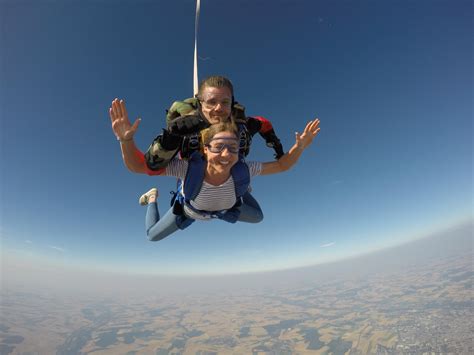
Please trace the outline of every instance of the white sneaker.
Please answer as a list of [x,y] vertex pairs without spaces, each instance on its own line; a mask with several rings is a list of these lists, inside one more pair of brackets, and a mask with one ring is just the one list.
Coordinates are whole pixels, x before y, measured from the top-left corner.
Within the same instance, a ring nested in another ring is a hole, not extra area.
[[150,198],[150,197],[154,196],[158,197],[158,192],[157,188],[153,188],[151,189],[140,197],[139,200],[139,204],[142,205],[147,205]]

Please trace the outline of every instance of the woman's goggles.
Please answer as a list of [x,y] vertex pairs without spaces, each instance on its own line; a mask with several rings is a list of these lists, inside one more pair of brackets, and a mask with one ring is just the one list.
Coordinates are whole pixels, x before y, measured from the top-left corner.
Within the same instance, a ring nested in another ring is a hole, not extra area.
[[[236,139],[230,139],[228,140],[232,142],[227,143],[221,142],[211,142],[205,146],[213,153],[218,153],[222,152],[226,147],[229,152],[230,153],[235,154],[239,153],[239,149],[240,149],[239,145],[239,141]],[[221,140],[221,138],[218,139]]]

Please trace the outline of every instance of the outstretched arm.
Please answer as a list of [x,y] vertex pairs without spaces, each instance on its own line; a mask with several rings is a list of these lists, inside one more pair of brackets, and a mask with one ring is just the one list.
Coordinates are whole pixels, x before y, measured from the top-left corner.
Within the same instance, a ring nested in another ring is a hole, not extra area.
[[267,146],[273,148],[275,152],[275,158],[280,159],[284,154],[283,147],[279,139],[276,134],[270,121],[264,117],[260,116],[256,116],[252,117],[247,117],[247,126],[249,133],[253,136],[258,132],[265,140]]
[[112,105],[109,109],[109,114],[112,125],[112,129],[115,135],[120,142],[123,160],[128,169],[133,172],[151,175],[160,174],[160,171],[153,171],[148,168],[145,162],[144,154],[138,149],[134,142],[133,137],[141,120],[139,117],[131,126],[126,108],[124,100],[120,100],[116,98],[112,101]]
[[319,126],[320,120],[316,119],[308,122],[302,134],[295,132],[296,139],[295,144],[291,148],[288,153],[284,154],[279,160],[271,162],[267,162],[262,164],[262,168],[261,175],[276,174],[288,170],[295,165],[304,150],[311,144],[313,140],[317,135],[320,130]]

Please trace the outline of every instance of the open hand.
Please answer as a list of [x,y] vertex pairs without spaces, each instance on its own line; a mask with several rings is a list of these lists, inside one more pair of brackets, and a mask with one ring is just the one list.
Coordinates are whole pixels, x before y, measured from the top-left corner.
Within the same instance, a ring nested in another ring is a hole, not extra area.
[[115,98],[112,102],[111,106],[109,109],[109,113],[112,125],[112,129],[114,133],[118,140],[123,141],[132,140],[135,133],[141,120],[140,118],[137,118],[133,124],[130,123],[125,105],[125,101]]
[[316,119],[308,122],[302,134],[295,132],[296,140],[296,144],[298,148],[303,149],[307,148],[312,142],[320,130],[319,125],[320,121],[317,117]]

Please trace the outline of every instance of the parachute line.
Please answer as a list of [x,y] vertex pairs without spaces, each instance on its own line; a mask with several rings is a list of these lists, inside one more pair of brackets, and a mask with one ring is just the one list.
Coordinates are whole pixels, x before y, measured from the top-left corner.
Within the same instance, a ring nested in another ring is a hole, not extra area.
[[197,45],[198,27],[199,23],[200,5],[200,0],[196,0],[196,7],[195,28],[195,36],[194,57],[194,61],[193,82],[193,94],[197,96],[198,90],[198,67],[197,62],[198,58],[197,49]]

